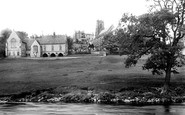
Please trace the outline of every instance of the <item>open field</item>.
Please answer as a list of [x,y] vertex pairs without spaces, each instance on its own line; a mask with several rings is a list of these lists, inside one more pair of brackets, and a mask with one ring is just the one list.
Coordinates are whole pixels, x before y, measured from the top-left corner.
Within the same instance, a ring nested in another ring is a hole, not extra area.
[[[51,59],[53,60],[47,59],[43,60],[23,59],[4,59],[0,60],[0,95],[4,95],[36,90],[50,88],[55,88],[55,91],[59,91],[64,87],[77,87],[86,89],[107,90],[115,91],[119,91],[125,88],[141,87],[154,86],[160,86],[163,84],[164,78],[163,76],[159,76],[157,75],[153,76],[150,71],[142,71],[142,65],[145,60],[140,60],[137,66],[129,68],[125,68],[123,63],[124,59],[124,56],[112,56],[102,57],[85,55],[83,56],[77,55],[78,58],[64,59]],[[180,69],[181,74],[176,75],[172,75],[172,85],[177,83],[181,84],[185,84],[185,67]]]

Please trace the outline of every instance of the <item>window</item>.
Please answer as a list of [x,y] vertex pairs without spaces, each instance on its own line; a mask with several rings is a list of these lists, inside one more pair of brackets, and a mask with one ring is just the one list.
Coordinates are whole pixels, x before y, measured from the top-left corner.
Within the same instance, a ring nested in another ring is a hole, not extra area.
[[16,39],[14,38],[12,38],[10,42],[11,42],[11,48],[16,48]]
[[19,56],[19,52],[17,52],[17,56]]
[[52,44],[52,51],[54,51],[54,46]]
[[41,46],[42,49],[40,50],[45,51],[44,46]]
[[62,45],[59,45],[59,50],[62,50]]
[[37,52],[36,53],[38,52],[38,47],[39,46],[35,45],[33,47],[33,52]]
[[46,46],[44,44],[42,47],[43,51],[46,51]]

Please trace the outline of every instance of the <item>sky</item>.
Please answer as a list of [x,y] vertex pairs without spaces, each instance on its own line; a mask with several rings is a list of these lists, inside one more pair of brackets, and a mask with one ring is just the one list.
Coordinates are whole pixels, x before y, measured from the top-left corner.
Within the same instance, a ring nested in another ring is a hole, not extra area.
[[143,14],[143,13],[147,12],[146,0],[0,0],[0,31],[7,28],[17,31],[23,31],[27,32],[30,36],[35,34],[40,35],[46,35],[55,33],[60,34],[72,36],[74,32],[79,30],[83,31],[87,33],[95,33],[96,23],[97,20],[104,20],[105,29],[112,25],[117,26],[119,21],[124,13],[131,13],[137,15]]

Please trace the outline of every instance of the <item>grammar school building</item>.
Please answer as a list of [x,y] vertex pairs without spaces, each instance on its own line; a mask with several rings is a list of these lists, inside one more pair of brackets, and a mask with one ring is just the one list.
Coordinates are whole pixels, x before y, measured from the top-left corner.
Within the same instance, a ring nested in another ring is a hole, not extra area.
[[19,37],[19,35],[14,31],[12,31],[12,32],[7,40],[6,45],[6,47],[5,52],[7,57],[23,57],[27,56],[34,57],[61,57],[67,55],[68,49],[67,43],[67,39],[66,36],[62,35],[51,36],[53,35],[44,36],[37,38],[23,38]]

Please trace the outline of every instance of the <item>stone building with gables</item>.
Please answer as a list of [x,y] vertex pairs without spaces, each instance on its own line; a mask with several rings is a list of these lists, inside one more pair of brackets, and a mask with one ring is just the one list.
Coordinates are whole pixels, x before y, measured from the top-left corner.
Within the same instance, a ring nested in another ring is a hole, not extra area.
[[62,35],[57,35],[53,36],[53,35],[44,36],[37,38],[23,38],[19,37],[19,35],[14,31],[12,31],[12,32],[7,40],[6,45],[6,47],[5,52],[7,57],[23,57],[27,56],[34,57],[59,57],[67,55],[68,49],[67,40],[66,36]]

